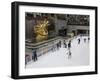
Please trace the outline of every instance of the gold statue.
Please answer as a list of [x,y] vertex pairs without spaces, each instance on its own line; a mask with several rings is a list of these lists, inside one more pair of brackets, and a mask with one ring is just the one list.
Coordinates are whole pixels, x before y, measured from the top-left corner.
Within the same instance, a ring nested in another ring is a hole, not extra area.
[[47,39],[48,37],[48,32],[47,28],[49,24],[49,21],[45,19],[46,20],[40,21],[39,20],[37,24],[34,28],[34,32],[36,35],[36,42],[40,42]]

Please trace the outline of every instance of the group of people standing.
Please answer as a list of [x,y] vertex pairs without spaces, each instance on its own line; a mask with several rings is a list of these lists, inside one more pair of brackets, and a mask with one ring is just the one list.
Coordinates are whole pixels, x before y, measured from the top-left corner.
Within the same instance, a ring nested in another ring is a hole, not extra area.
[[71,40],[69,40],[66,44],[66,40],[64,40],[63,45],[64,43],[64,48],[66,48],[70,49],[71,47]]
[[[55,44],[54,43],[51,49],[51,51],[59,50],[60,47],[61,49],[61,40],[59,41]],[[35,48],[33,49],[32,50],[32,59],[34,62],[38,60],[37,51],[37,49]]]
[[[61,48],[61,47],[63,43],[63,47],[67,49],[67,53],[70,58],[72,54],[71,51],[71,40],[67,41],[64,39],[63,41],[59,40],[56,44],[53,45],[51,50],[53,51],[58,50]],[[36,49],[35,48],[33,51],[32,49],[32,59],[34,62],[38,60],[37,53]],[[81,36],[77,39],[78,41],[78,43],[79,45],[82,40],[82,37]],[[90,38],[89,37],[87,38],[83,38],[84,43],[88,40],[89,42]]]
[[66,43],[66,40],[61,41],[60,39],[60,41],[55,44],[54,44],[52,49],[58,48],[57,49],[58,51],[59,47],[60,49],[63,43],[63,47],[66,48],[70,49],[71,47],[71,41],[70,39],[68,43],[68,40]]
[[[66,40],[62,40],[64,41],[60,40],[54,44],[53,45],[51,50],[55,51],[53,50],[59,50],[62,46],[63,44],[64,48],[67,48],[69,50],[68,55],[71,56],[71,50],[70,52],[71,45],[71,41],[70,39],[68,43],[68,40],[66,43]],[[34,48],[33,50],[32,48],[32,61],[36,62],[38,60],[37,49],[38,48]],[[27,64],[27,63],[26,62],[26,64]]]
[[61,48],[61,40],[60,40],[55,44],[54,42],[51,48],[51,52],[52,50],[53,52],[60,49],[58,48]]
[[[89,36],[88,38],[83,38],[83,39],[86,44],[86,40],[90,41],[88,40],[90,40]],[[78,44],[80,44],[81,39],[83,37],[78,38]]]
[[63,44],[63,47],[67,49],[67,54],[69,59],[70,58],[72,53],[71,52],[70,47],[71,49],[71,39],[68,41],[67,41],[64,39],[63,41],[61,40],[57,42],[57,43],[53,45],[52,49],[54,52],[57,48],[58,51],[60,47],[61,48]]
[[[63,41],[59,40],[55,45],[54,43],[51,49],[52,51],[59,50],[61,47],[63,43],[63,47],[67,49],[67,54],[70,58],[72,54],[71,51],[71,40],[67,41],[64,39]],[[32,51],[32,59],[34,62],[38,60],[37,53],[36,49],[35,49],[33,50]],[[77,41],[78,39],[78,43],[79,45],[82,40],[82,36],[78,37]],[[83,38],[84,43],[88,40],[89,42],[90,38],[89,37],[87,38]]]

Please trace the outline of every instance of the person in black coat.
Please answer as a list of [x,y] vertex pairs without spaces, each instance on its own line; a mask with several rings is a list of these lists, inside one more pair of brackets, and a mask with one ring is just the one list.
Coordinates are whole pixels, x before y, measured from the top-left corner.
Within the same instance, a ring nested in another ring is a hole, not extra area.
[[86,38],[84,38],[84,42],[86,42]]
[[65,39],[63,42],[64,48],[67,48],[67,45]]
[[57,51],[59,48],[59,43],[57,43],[56,45],[57,47]]
[[61,49],[61,41],[59,41],[59,46]]
[[89,36],[88,38],[88,42],[90,40]]
[[78,38],[78,44],[80,44],[80,38]]
[[32,60],[36,61],[37,59],[37,53],[35,48],[32,52],[33,53],[32,56]]
[[68,49],[72,48],[71,47],[71,39],[68,44]]

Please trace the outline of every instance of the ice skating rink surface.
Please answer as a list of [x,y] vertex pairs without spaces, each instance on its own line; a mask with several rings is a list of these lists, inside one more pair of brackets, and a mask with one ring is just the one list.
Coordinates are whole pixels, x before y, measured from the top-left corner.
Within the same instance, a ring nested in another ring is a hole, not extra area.
[[[77,37],[72,40],[71,41],[71,46],[70,53],[71,51],[71,56],[69,56],[68,52],[69,54],[69,52],[68,48],[64,48],[62,44],[61,48],[59,50],[52,52],[52,51],[39,57],[37,61],[35,62],[32,61],[26,65],[26,68],[45,68],[49,67],[47,68],[52,67],[62,67],[66,66],[64,67],[69,66],[85,66],[89,65],[89,62],[90,58],[89,60],[90,55],[89,50],[90,50],[89,48],[89,44],[88,37],[86,36],[79,37],[81,36]],[[80,38],[80,44],[78,44],[78,38]],[[84,42],[84,38],[86,38],[86,42]]]

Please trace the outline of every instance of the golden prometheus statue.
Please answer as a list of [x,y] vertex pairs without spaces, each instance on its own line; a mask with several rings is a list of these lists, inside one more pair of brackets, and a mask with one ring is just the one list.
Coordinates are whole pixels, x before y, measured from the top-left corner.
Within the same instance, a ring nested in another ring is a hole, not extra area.
[[36,35],[36,42],[40,42],[47,39],[48,37],[48,32],[47,28],[49,24],[49,21],[45,19],[46,20],[41,21],[43,20],[39,21],[38,22],[37,24],[34,28],[34,32]]

